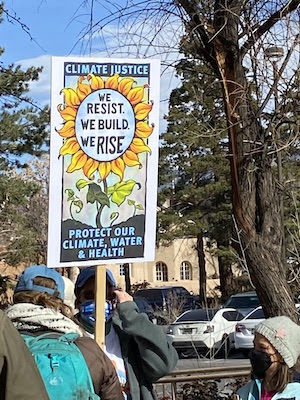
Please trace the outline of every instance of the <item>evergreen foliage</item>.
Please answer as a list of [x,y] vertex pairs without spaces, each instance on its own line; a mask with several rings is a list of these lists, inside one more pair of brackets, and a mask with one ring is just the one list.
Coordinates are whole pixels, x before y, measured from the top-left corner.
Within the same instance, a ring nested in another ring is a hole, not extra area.
[[[30,156],[39,156],[47,150],[49,135],[48,125],[49,121],[49,107],[39,108],[28,95],[30,82],[37,81],[42,68],[33,67],[23,70],[21,66],[13,64],[6,66],[0,61],[0,224],[1,228],[0,233],[0,252],[1,258],[13,263],[24,261],[36,261],[38,251],[36,249],[36,240],[41,233],[35,231],[36,225],[30,225],[27,214],[31,212],[31,201],[42,189],[41,185],[31,177],[30,179],[22,179],[22,169],[27,168],[27,163]],[[3,5],[0,5],[0,18],[3,12]],[[5,50],[0,49],[0,56]]]
[[[160,242],[167,244],[176,237],[195,237],[200,233],[211,240],[209,241],[217,245],[206,249],[219,258],[221,269],[225,264],[228,268],[235,258],[233,250],[228,246],[232,235],[232,216],[231,193],[229,163],[227,159],[228,153],[228,144],[225,117],[222,102],[222,94],[216,77],[211,70],[200,61],[195,60],[187,54],[178,64],[176,70],[181,79],[181,85],[172,91],[170,98],[169,113],[167,117],[168,125],[167,131],[162,134],[162,145],[160,151],[160,163],[159,182],[161,189],[159,193],[159,199],[160,209],[158,221],[158,238]],[[228,296],[235,288],[221,287],[224,297]]]

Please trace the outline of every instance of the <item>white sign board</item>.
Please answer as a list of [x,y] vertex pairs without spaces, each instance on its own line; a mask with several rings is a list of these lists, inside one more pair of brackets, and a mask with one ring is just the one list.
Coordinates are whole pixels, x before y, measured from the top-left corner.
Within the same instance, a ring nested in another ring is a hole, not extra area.
[[52,63],[51,132],[50,161],[50,197],[48,243],[48,267],[80,266],[145,261],[154,261],[156,222],[157,179],[158,156],[160,64],[158,60],[140,60],[73,58],[53,57]]

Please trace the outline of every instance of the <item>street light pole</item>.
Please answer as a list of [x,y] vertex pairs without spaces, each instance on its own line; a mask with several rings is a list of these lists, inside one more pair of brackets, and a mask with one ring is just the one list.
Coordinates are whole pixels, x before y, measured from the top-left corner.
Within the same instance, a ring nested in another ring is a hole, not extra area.
[[[281,137],[280,133],[280,129],[276,129],[276,137],[278,145],[277,153],[277,163],[278,181],[280,189],[279,198],[280,215],[282,224],[282,261],[285,265],[286,261],[285,237],[284,226],[284,213],[283,194],[282,190],[283,184],[283,179],[282,156],[282,152],[280,149],[280,141]],[[277,62],[283,57],[284,53],[283,47],[272,46],[266,49],[266,54],[272,64],[273,70],[274,94],[274,114],[276,115],[278,108],[278,80],[279,78],[278,73]]]

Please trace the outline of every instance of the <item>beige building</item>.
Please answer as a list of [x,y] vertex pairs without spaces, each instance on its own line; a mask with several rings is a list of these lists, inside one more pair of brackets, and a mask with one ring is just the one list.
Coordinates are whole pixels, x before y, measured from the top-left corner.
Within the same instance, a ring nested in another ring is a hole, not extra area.
[[[197,253],[195,249],[196,243],[196,238],[185,238],[181,239],[175,239],[170,246],[164,247],[162,246],[156,249],[156,256],[154,262],[134,263],[130,264],[130,274],[131,284],[141,283],[145,281],[150,283],[151,287],[165,286],[170,285],[184,286],[187,290],[192,291],[196,294],[199,294],[199,273]],[[218,275],[218,262],[217,258],[212,256],[208,251],[205,251],[207,282],[207,295],[219,285],[219,279],[215,279]],[[119,265],[110,265],[109,267],[113,273],[117,282],[121,287],[125,287],[124,272],[123,264]],[[206,249],[206,243],[204,240],[204,249]]]
[[[150,287],[169,286],[167,285],[178,286],[182,286],[195,294],[199,294],[199,273],[197,253],[195,249],[196,245],[196,238],[185,238],[181,239],[176,239],[167,247],[162,246],[156,249],[156,256],[154,262],[134,263],[130,264],[130,276],[131,284],[143,283],[145,281],[150,283]],[[218,260],[207,251],[205,251],[207,282],[207,295],[212,297],[216,286],[219,286],[219,279],[215,279],[218,275]],[[18,275],[24,270],[24,265],[17,268],[9,267],[4,263],[0,261],[0,270],[1,274],[10,276],[12,282],[16,282]],[[124,268],[122,264],[113,264],[108,266],[112,271],[119,286],[125,288]],[[71,280],[75,281],[79,270],[78,268],[68,268]],[[206,242],[204,239],[204,249],[207,249]]]

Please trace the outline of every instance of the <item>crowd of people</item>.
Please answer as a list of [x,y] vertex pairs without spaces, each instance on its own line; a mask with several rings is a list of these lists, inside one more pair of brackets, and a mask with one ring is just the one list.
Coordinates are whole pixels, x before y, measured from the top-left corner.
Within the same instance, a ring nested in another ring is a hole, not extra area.
[[[78,399],[83,400],[150,400],[157,399],[152,384],[174,369],[178,359],[176,351],[167,341],[163,331],[149,320],[146,314],[140,313],[132,297],[126,292],[119,289],[111,272],[106,270],[105,344],[103,351],[94,340],[95,310],[95,267],[83,268],[78,276],[73,292],[73,286],[55,270],[40,265],[26,268],[19,278],[13,296],[13,302],[4,311],[0,311],[0,400],[17,400],[21,399],[40,400]],[[300,356],[300,327],[287,317],[282,316],[266,319],[256,327],[254,347],[250,354],[252,369],[251,380],[234,395],[239,400],[300,400],[300,382],[294,382],[294,371]]]

